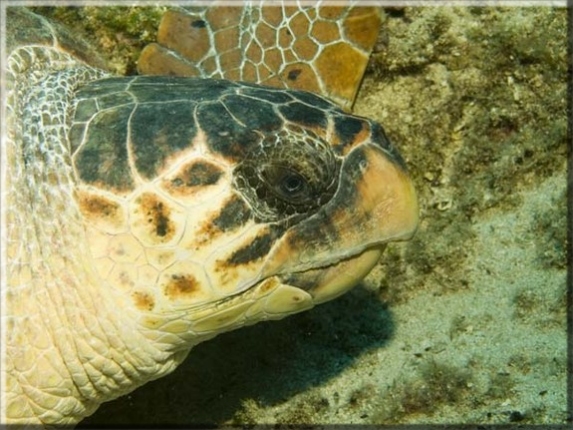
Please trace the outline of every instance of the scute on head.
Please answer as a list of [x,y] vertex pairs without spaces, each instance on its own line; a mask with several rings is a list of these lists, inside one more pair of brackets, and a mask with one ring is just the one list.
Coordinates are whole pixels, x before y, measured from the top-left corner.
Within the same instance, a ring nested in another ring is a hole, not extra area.
[[127,214],[124,207],[121,202],[109,196],[82,188],[76,189],[76,198],[80,210],[87,221],[102,231],[110,233],[117,233],[123,231],[126,221]]
[[[84,118],[84,109],[75,123],[84,127],[82,142],[75,145],[74,163],[79,179],[112,195],[116,194],[127,218],[115,229],[132,235],[141,250],[136,265],[154,270],[130,271],[119,256],[110,272],[108,260],[100,259],[102,273],[109,273],[108,281],[131,293],[136,309],[154,313],[154,322],[186,307],[224,309],[239,305],[227,299],[274,293],[256,287],[276,278],[320,301],[341,294],[369,270],[385,241],[410,237],[417,223],[415,196],[401,159],[376,123],[347,114],[324,98],[300,91],[287,91],[231,82],[169,77],[134,77],[127,84],[115,79],[92,84],[78,94],[83,102],[104,97],[103,88],[114,90],[117,107],[107,102],[106,109],[95,113],[93,118]],[[86,176],[81,157],[102,158],[110,152],[117,155]],[[108,121],[96,120],[101,115],[112,115],[131,132],[111,132]],[[166,100],[159,90],[163,84],[177,92],[176,100]],[[225,319],[228,328],[252,322],[235,314],[236,318]],[[260,318],[278,317],[278,302],[273,302],[273,312],[260,308]],[[108,227],[110,250],[121,241]],[[101,232],[93,236],[93,250],[101,249]],[[106,211],[100,198],[100,219],[106,219]],[[91,205],[83,205],[86,214],[97,205],[95,199]],[[118,188],[117,183],[131,183],[130,189]],[[143,302],[139,287],[144,286],[147,298]],[[188,314],[192,328],[195,311]],[[152,101],[154,93],[159,94],[159,102]],[[176,109],[179,115],[164,114]],[[342,276],[344,270],[355,274]]]
[[143,243],[149,245],[170,244],[182,234],[182,229],[185,217],[184,212],[178,206],[171,204],[170,201],[159,196],[154,192],[143,192],[132,199],[129,206],[130,224],[131,230],[135,236]]
[[[145,145],[143,133],[134,147],[133,135],[126,138],[128,169],[124,172],[137,187],[128,193],[121,193],[127,215],[126,229],[138,243],[137,265],[154,268],[148,279],[124,269],[111,271],[110,282],[121,282],[121,289],[131,289],[135,308],[153,313],[156,319],[188,307],[206,309],[225,309],[225,327],[251,323],[246,314],[241,317],[236,313],[246,305],[228,299],[271,294],[269,280],[273,278],[274,291],[304,291],[304,303],[319,302],[343,293],[371,268],[385,241],[409,237],[415,228],[417,217],[413,189],[401,162],[379,127],[368,120],[347,114],[322,98],[302,92],[283,92],[254,85],[207,81],[200,87],[193,78],[167,78],[168,84],[180,89],[180,97],[172,103],[188,105],[190,135],[178,121],[171,123],[168,118],[160,128],[151,127],[147,140],[152,147],[157,147],[156,134],[186,136],[188,145],[160,145],[154,178],[142,171],[137,162],[138,146]],[[139,82],[133,78],[128,91],[134,101],[142,90],[147,101],[153,80],[158,85],[165,79],[148,77]],[[260,318],[278,317],[280,300],[274,299],[257,311]],[[142,118],[132,114],[142,107],[135,103],[131,109],[125,110],[131,129],[139,129]],[[241,99],[253,113],[260,108],[261,116],[240,113]],[[98,121],[88,121],[88,132],[98,134]],[[146,295],[143,301],[138,285],[145,286]],[[193,326],[194,312],[189,312],[189,325]],[[161,105],[169,111],[169,102],[162,100]],[[119,240],[111,235],[110,245]],[[212,328],[218,319],[209,319]],[[80,145],[77,155],[87,148]],[[290,311],[286,301],[284,312]],[[157,257],[168,256],[160,262]]]

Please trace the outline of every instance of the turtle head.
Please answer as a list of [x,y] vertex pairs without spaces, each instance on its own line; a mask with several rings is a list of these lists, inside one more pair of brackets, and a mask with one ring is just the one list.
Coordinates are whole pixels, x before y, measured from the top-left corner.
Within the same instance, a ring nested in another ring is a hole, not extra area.
[[[387,241],[408,240],[414,233],[418,223],[418,210],[415,190],[402,159],[389,142],[380,125],[369,120],[344,114],[332,117],[332,128],[305,128],[290,123],[285,129],[262,140],[255,153],[247,156],[234,170],[234,186],[248,203],[257,222],[268,225],[264,235],[241,249],[239,261],[245,264],[261,259],[260,279],[266,279],[275,276],[283,284],[304,290],[309,295],[308,300],[314,304],[326,301],[339,295],[358,283],[377,263]],[[356,126],[351,141],[343,126],[337,127],[337,122]],[[228,260],[229,270],[233,270],[238,254]]]
[[416,230],[418,223],[418,208],[415,190],[401,158],[391,145],[379,125],[368,120],[352,118],[361,122],[365,133],[350,145],[344,147],[339,171],[336,177],[336,190],[333,196],[312,215],[304,218],[286,232],[280,243],[269,256],[264,268],[264,274],[278,274],[285,283],[299,287],[310,293],[315,304],[329,300],[340,295],[356,284],[366,276],[378,261],[387,242],[411,239]]
[[289,91],[229,82],[181,78],[141,77],[126,85],[124,79],[101,80],[80,91],[70,134],[74,168],[78,181],[77,201],[86,221],[90,251],[103,282],[122,292],[147,328],[176,335],[189,345],[216,334],[265,319],[277,319],[338,296],[359,282],[375,266],[387,242],[410,239],[417,227],[418,210],[415,192],[404,163],[377,123],[347,114],[323,98],[299,91]]

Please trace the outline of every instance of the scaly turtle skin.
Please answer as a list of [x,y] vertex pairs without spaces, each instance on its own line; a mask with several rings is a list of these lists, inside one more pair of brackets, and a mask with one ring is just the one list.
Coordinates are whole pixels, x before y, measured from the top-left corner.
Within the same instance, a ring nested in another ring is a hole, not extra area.
[[2,183],[2,423],[69,425],[94,412],[100,403],[122,395],[175,369],[193,346],[220,333],[263,320],[278,319],[340,295],[361,280],[378,261],[386,241],[409,239],[417,227],[417,202],[403,162],[376,122],[347,114],[325,98],[305,92],[220,80],[157,76],[113,77],[81,60],[94,58],[86,48],[66,36],[65,31],[21,8],[8,8],[5,123],[2,147],[3,172]]

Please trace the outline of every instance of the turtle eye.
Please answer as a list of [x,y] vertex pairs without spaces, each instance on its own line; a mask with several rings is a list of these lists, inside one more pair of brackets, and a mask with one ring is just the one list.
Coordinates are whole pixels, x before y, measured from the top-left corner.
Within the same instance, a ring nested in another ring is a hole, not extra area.
[[241,193],[254,212],[256,220],[267,222],[285,221],[294,223],[318,211],[324,204],[330,200],[337,190],[340,162],[329,144],[308,130],[296,129],[287,129],[275,134],[269,135],[234,168],[233,175],[234,187]]
[[305,200],[310,194],[309,183],[305,177],[292,168],[285,166],[266,165],[260,172],[261,177],[278,198],[294,203],[299,203]]

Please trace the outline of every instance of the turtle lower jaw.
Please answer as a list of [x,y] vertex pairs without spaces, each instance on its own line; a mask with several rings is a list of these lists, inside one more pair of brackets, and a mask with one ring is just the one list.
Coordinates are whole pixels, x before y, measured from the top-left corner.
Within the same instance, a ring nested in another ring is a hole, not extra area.
[[206,336],[201,341],[211,337],[216,333],[232,330],[241,326],[253,324],[259,321],[277,319],[307,310],[318,304],[331,300],[343,294],[360,282],[372,269],[378,262],[384,249],[384,244],[366,249],[362,253],[327,266],[315,268],[295,273],[269,276],[261,280],[239,294],[226,298],[200,310],[201,315],[195,313],[192,328],[194,335]]
[[319,304],[333,299],[343,294],[356,285],[371,271],[378,262],[385,248],[385,244],[369,248],[361,253],[328,266],[311,269],[304,271],[281,276],[281,281],[284,283],[308,292],[312,297],[313,304]]

